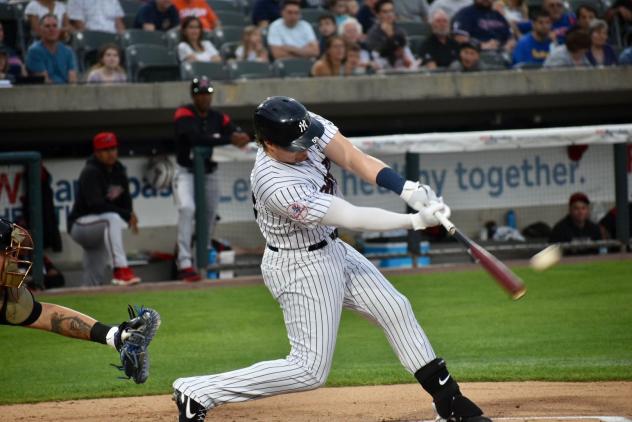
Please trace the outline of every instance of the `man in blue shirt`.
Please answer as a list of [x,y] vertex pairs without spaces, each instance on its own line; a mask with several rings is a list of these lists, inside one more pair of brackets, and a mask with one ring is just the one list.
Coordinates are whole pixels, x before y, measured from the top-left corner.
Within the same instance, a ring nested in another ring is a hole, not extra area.
[[77,82],[77,69],[76,60],[73,52],[70,48],[59,42],[60,32],[57,17],[53,14],[47,14],[40,19],[40,28],[41,40],[33,43],[27,52],[26,59],[26,66],[29,72],[33,76],[43,76],[46,83],[64,84]]
[[514,65],[529,63],[537,63],[542,64],[549,54],[552,35],[551,30],[552,21],[549,15],[545,10],[538,12],[533,21],[533,30],[529,33],[520,38],[513,53],[513,61]]
[[179,12],[170,0],[151,0],[139,9],[134,22],[134,28],[141,29],[148,31],[166,31],[179,25]]
[[453,19],[453,30],[464,30],[481,43],[481,49],[486,50],[497,50],[503,47],[507,43],[511,36],[509,24],[502,14],[492,8],[492,0],[475,0],[473,5],[465,7],[456,14]]

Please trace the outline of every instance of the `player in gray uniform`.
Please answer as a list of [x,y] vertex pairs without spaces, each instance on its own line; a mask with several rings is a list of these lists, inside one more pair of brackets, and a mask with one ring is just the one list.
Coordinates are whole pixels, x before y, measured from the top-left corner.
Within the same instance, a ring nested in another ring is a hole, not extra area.
[[117,326],[105,325],[89,316],[72,309],[50,303],[39,303],[23,283],[32,268],[30,255],[33,249],[33,241],[28,231],[16,224],[0,217],[0,325],[19,326],[53,332],[67,337],[86,340],[109,345],[119,353],[121,361],[120,369],[137,383],[144,383],[149,375],[149,357],[147,349],[160,325],[160,315],[153,309],[141,308],[136,311],[129,307],[130,319]]
[[[257,363],[249,367],[225,373],[176,379],[173,385],[181,422],[204,420],[208,410],[221,404],[238,402],[285,393],[314,389],[324,384],[330,371],[342,308],[350,308],[370,317],[382,328],[401,363],[432,396],[437,413],[445,420],[476,422],[490,421],[475,404],[461,394],[458,384],[451,376],[443,359],[437,357],[414,315],[409,301],[363,256],[338,238],[337,227],[359,230],[421,229],[439,224],[434,213],[450,214],[450,210],[427,186],[405,180],[381,161],[363,153],[352,145],[331,122],[306,110],[302,104],[288,97],[269,97],[257,107],[254,117],[256,137],[260,147],[251,176],[253,202],[256,221],[268,244],[261,265],[264,282],[282,308],[291,349],[287,358]],[[366,181],[394,190],[412,207],[420,211],[414,214],[399,214],[376,208],[356,207],[339,197],[336,181],[329,172],[332,161]]]

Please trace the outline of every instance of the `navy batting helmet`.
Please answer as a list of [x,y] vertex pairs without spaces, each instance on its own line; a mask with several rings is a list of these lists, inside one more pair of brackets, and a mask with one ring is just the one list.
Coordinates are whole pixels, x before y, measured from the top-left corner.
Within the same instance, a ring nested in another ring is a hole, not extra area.
[[254,111],[254,125],[256,137],[259,142],[268,141],[292,152],[299,152],[304,151],[314,145],[324,132],[324,126],[317,120],[313,118],[304,106],[293,98],[281,96],[276,96],[265,99]]

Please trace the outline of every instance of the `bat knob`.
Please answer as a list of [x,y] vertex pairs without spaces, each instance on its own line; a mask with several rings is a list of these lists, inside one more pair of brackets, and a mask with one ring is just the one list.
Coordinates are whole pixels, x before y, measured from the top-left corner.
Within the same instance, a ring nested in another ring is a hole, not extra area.
[[523,288],[519,290],[512,294],[512,299],[514,300],[518,300],[522,298],[526,293],[526,288]]

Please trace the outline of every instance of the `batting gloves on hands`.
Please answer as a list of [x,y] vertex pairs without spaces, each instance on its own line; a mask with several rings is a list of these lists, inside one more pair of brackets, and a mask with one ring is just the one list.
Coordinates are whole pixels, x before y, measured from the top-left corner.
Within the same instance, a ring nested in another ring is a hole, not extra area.
[[447,218],[449,218],[451,214],[451,210],[445,203],[444,205],[442,198],[438,198],[435,200],[430,201],[428,206],[423,206],[417,214],[410,214],[414,231],[415,230],[420,230],[441,224],[434,213],[441,213]]
[[406,181],[402,190],[400,197],[412,208],[419,211],[424,207],[429,206],[431,201],[437,201],[438,199],[436,193],[427,185],[421,184],[418,182]]

